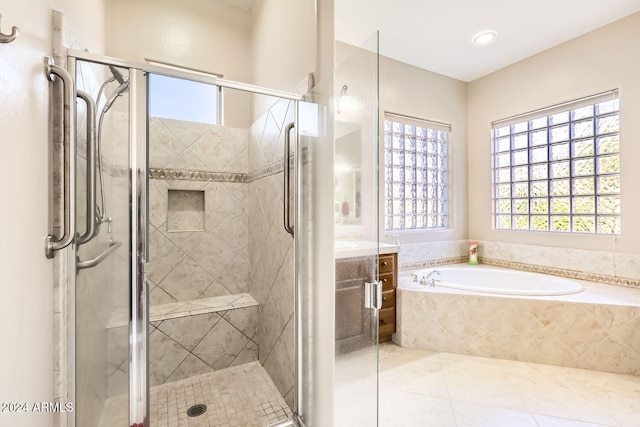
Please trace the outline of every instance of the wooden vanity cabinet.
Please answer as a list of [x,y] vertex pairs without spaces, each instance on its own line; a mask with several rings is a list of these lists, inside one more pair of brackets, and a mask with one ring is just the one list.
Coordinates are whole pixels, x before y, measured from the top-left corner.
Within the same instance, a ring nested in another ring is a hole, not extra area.
[[[375,345],[375,333],[377,325],[379,342],[386,342],[391,340],[391,335],[396,329],[396,312],[397,254],[386,254],[378,256],[367,256],[336,259],[335,341],[336,345],[336,354],[344,354]],[[378,325],[370,309],[365,309],[364,292],[365,283],[374,280],[377,276],[382,283],[382,307],[379,311],[377,319]]]
[[391,341],[392,334],[396,332],[396,298],[397,276],[398,269],[397,264],[397,253],[380,255],[378,259],[378,267],[379,279],[382,283],[383,290],[382,295],[382,307],[379,313],[378,324],[379,330],[379,342],[382,343]]

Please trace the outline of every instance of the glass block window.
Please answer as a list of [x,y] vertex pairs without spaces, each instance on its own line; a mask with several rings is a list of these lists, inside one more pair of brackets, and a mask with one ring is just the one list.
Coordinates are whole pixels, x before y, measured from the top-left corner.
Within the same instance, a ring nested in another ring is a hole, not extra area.
[[492,165],[494,188],[494,228],[503,229],[604,234],[621,234],[620,203],[620,163],[619,102],[617,91],[591,97],[499,122],[494,122],[492,133]]
[[448,144],[451,126],[395,114],[386,113],[384,124],[385,158],[385,229],[389,231],[403,230],[444,229],[448,227],[448,205],[447,201],[448,185]]

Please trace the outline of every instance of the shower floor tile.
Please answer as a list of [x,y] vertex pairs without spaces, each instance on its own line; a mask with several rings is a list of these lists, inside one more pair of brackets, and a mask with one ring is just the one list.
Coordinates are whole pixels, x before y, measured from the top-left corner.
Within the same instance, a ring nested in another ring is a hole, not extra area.
[[[157,427],[265,427],[289,419],[291,412],[270,378],[258,361],[245,364],[151,388],[150,393],[150,426]],[[119,422],[111,417],[126,413],[126,403],[121,397],[107,400],[101,427],[127,426],[126,421]],[[195,404],[204,404],[208,407],[205,413],[197,417],[188,417],[187,410]],[[125,405],[122,409],[117,407]]]

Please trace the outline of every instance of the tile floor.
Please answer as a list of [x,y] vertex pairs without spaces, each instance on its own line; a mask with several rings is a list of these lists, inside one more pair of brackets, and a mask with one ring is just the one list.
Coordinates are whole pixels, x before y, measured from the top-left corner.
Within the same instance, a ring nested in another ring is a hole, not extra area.
[[[245,364],[151,388],[150,399],[151,426],[156,427],[265,427],[290,418],[290,410],[266,372],[258,361]],[[117,418],[126,417],[126,401],[120,397],[107,400],[100,426],[105,427],[127,426],[127,422]],[[199,417],[187,417],[187,409],[198,402],[207,405],[207,411]]]
[[562,427],[640,427],[640,377],[572,368],[402,348],[394,344],[383,344],[380,351],[381,379],[380,409],[381,427]]

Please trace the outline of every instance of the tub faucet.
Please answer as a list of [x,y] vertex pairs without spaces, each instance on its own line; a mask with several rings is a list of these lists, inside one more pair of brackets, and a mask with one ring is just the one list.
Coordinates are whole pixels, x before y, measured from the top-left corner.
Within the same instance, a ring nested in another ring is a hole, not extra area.
[[441,274],[439,270],[432,270],[432,271],[427,274],[427,275],[422,277],[420,283],[424,285],[428,285],[432,287],[435,287],[435,280],[437,279],[430,277],[435,274],[439,276]]

